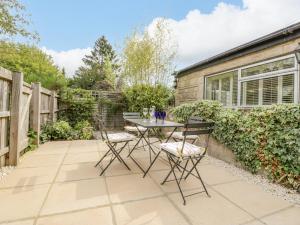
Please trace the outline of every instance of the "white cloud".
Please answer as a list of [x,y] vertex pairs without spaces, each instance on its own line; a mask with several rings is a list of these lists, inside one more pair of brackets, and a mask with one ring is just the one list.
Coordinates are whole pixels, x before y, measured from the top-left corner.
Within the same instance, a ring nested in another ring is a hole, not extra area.
[[83,64],[82,62],[82,58],[86,55],[90,53],[92,49],[90,48],[86,48],[82,49],[78,48],[65,51],[57,51],[49,49],[45,48],[47,47],[42,47],[42,50],[46,53],[52,56],[54,62],[60,69],[65,68],[66,74],[69,77],[73,76],[77,68]]
[[[180,20],[167,19],[175,41],[178,46],[178,52],[177,63],[179,68],[183,67],[207,58],[214,55],[274,31],[300,21],[300,0],[243,0],[243,7],[221,2],[217,4],[213,11],[209,13],[204,13],[197,9],[191,10],[184,19]],[[53,57],[54,62],[61,68],[65,68],[68,76],[72,76],[78,67],[82,65],[82,58],[91,51],[91,48],[79,49],[73,49],[66,51],[56,51],[42,47],[44,51]],[[155,18],[147,27],[150,33],[159,18]]]
[[[300,21],[300,0],[243,0],[243,6],[241,7],[221,2],[217,5],[211,13],[206,14],[196,9],[189,12],[184,19],[180,20],[167,19],[174,38],[178,45],[178,62],[179,68],[186,66],[204,59],[264,35],[272,32],[276,30]],[[159,18],[155,18],[148,27],[150,32]]]

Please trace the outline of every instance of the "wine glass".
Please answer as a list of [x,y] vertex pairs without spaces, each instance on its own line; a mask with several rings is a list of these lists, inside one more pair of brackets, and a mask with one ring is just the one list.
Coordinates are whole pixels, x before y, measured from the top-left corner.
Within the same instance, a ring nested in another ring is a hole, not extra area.
[[159,112],[157,111],[155,111],[154,116],[155,114],[156,121],[156,123],[159,116]]
[[161,115],[163,122],[165,120],[166,116],[166,112],[164,110],[162,113],[161,111]]
[[149,109],[150,117],[150,121],[153,122],[154,121],[155,113],[155,106],[153,106]]
[[143,113],[144,121],[148,121],[145,119],[147,119],[148,111],[149,113],[148,108],[143,108]]

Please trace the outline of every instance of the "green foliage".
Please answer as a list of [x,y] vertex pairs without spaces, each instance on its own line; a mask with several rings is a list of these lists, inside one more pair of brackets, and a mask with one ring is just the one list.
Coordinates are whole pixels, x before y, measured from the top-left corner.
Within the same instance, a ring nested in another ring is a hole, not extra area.
[[34,150],[35,148],[36,150],[37,145],[34,143],[37,137],[37,133],[31,129],[28,132],[27,136],[28,138],[28,145],[26,149],[25,148],[25,152]]
[[63,90],[62,90],[60,94],[61,100],[61,105],[63,109],[64,110],[61,110],[59,114],[59,118],[67,121],[73,126],[79,122],[83,120],[88,120],[86,121],[92,122],[92,117],[94,110],[95,104],[95,100],[93,96],[92,95],[91,91],[80,89],[75,89],[67,88]]
[[86,55],[82,60],[85,66],[81,66],[76,72],[74,78],[70,82],[70,87],[80,88],[90,90],[110,90],[115,88],[116,84],[116,75],[119,69],[119,66],[117,61],[117,57],[111,45],[104,36],[100,37],[95,43],[94,47],[90,55]]
[[125,99],[128,109],[128,111],[133,112],[142,112],[143,108],[149,108],[154,105],[156,109],[161,110],[165,109],[168,105],[169,100],[171,97],[172,93],[170,89],[162,85],[157,85],[155,86],[143,84],[139,84],[128,88],[124,91],[124,95]]
[[171,75],[175,68],[174,61],[176,54],[176,45],[173,41],[171,31],[168,26],[168,22],[163,19],[158,19],[154,25],[151,34],[148,30],[144,30],[141,32],[135,32],[126,40],[122,55],[123,67],[123,75],[128,85],[145,84],[150,84],[154,85],[156,84],[169,85],[172,79]]
[[42,143],[53,140],[71,140],[73,139],[73,135],[72,128],[67,121],[58,121],[58,122],[50,123],[48,123],[42,126],[42,131],[40,137]]
[[172,111],[176,119],[181,122],[185,121],[190,116],[195,114],[206,119],[210,119],[215,121],[215,129],[213,134],[216,139],[230,148],[234,153],[238,161],[249,170],[254,173],[258,172],[261,168],[273,182],[280,183],[293,188],[299,188],[300,184],[300,105],[290,104],[274,105],[269,107],[257,108],[251,110],[247,112],[221,108],[217,103],[209,101],[204,101],[199,103],[186,104],[176,107]]
[[68,140],[87,139],[91,139],[93,134],[93,129],[88,121],[80,121],[72,128],[68,122],[66,121],[61,120],[56,122],[43,125],[42,130],[40,137],[41,142],[43,143],[48,141],[61,140]]
[[119,112],[122,112],[125,108],[126,110],[126,105],[124,96],[119,97],[121,98],[117,98],[113,100],[109,99],[105,97],[99,99],[99,103],[101,108],[107,108],[108,114],[109,115],[114,115]]
[[17,0],[1,0],[0,3],[0,38],[10,38],[18,35],[23,37],[27,37],[33,39],[38,39],[38,37],[37,33],[28,31],[27,27],[29,24],[28,15],[25,15],[25,6],[22,4]]
[[76,131],[74,139],[88,140],[92,138],[93,134],[93,128],[90,123],[86,120],[82,121],[80,121],[75,125],[74,130]]
[[29,83],[34,82],[41,82],[42,86],[46,88],[56,90],[66,86],[67,82],[64,76],[54,64],[50,56],[46,54],[38,48],[36,47],[23,44],[18,44],[6,42],[1,41],[0,44],[0,52],[1,50],[0,59],[0,66],[12,71],[24,72],[24,80]]
[[200,101],[192,103],[183,104],[179,106],[172,109],[171,112],[177,121],[182,122],[186,122],[192,115],[194,116],[198,116],[204,119],[205,120],[213,120],[213,122],[216,118],[216,116],[220,111],[222,109],[222,105],[217,101],[213,101],[203,100],[204,101]]
[[194,103],[185,103],[187,104],[183,104],[172,109],[171,109],[170,113],[172,113],[176,121],[183,123],[187,121],[194,113],[195,112],[195,108],[196,104]]

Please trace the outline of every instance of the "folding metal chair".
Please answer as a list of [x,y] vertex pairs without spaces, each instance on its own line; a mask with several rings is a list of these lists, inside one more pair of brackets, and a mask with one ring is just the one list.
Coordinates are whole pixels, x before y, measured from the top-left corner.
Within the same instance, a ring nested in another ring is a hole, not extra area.
[[[123,117],[125,121],[125,125],[124,127],[125,131],[136,134],[138,136],[140,136],[140,132],[144,133],[147,129],[145,127],[139,126],[134,126],[126,125],[126,119],[140,119],[141,117],[139,112],[123,112]],[[141,140],[142,144],[141,148],[142,147],[146,150],[145,148],[146,144],[145,144],[143,139]]]
[[[122,158],[120,154],[128,144],[129,142],[134,140],[136,138],[134,135],[124,132],[123,132],[108,134],[106,129],[102,120],[98,119],[99,120],[101,139],[105,142],[109,149],[104,155],[97,163],[95,166],[96,168],[99,164],[101,166],[104,159],[108,157],[111,157],[107,164],[102,170],[100,174],[100,176],[102,175],[116,158],[129,170],[131,169],[129,167]],[[118,144],[123,144],[120,148],[116,148]]]
[[[182,142],[170,142],[161,144],[161,150],[166,152],[170,167],[170,171],[169,172],[161,184],[162,185],[166,182],[173,181],[175,180],[180,191],[183,201],[183,205],[187,204],[185,198],[189,196],[204,192],[210,197],[208,193],[204,183],[197,168],[197,166],[206,154],[208,146],[209,138],[213,130],[214,123],[210,122],[202,122],[190,120],[185,125],[182,134],[184,137]],[[182,190],[180,184],[182,180],[185,180],[191,175],[199,179],[205,191],[202,191],[187,195],[184,195]],[[201,135],[205,136],[203,146],[200,147],[188,142],[186,137],[189,135],[195,135],[199,136]],[[179,172],[181,172],[180,176],[176,175],[175,170],[176,168],[180,168]],[[172,173],[175,179],[173,180],[168,180],[168,179]],[[188,169],[189,162],[193,165]],[[193,173],[196,172],[196,174]]]
[[[199,138],[199,136],[197,135],[190,135],[184,136],[183,137],[182,132],[178,131],[180,132],[168,132],[166,133],[167,137],[173,138],[172,139],[177,142],[180,141],[182,141],[185,137],[186,139],[186,140],[190,141],[190,143],[194,144]],[[204,120],[202,118],[194,116],[190,117],[188,121],[191,122],[204,122]]]

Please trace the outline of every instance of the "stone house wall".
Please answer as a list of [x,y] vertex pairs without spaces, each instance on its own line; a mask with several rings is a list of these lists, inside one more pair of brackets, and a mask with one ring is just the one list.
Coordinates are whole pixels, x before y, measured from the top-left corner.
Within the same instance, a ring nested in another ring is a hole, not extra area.
[[204,78],[205,76],[214,74],[237,68],[262,61],[286,55],[293,53],[297,47],[300,41],[300,37],[281,44],[271,47],[246,55],[224,62],[205,68],[199,70],[194,72],[192,71],[188,74],[182,76],[178,78],[177,87],[175,93],[175,99],[176,105],[193,101],[198,100],[202,100],[204,97]]

